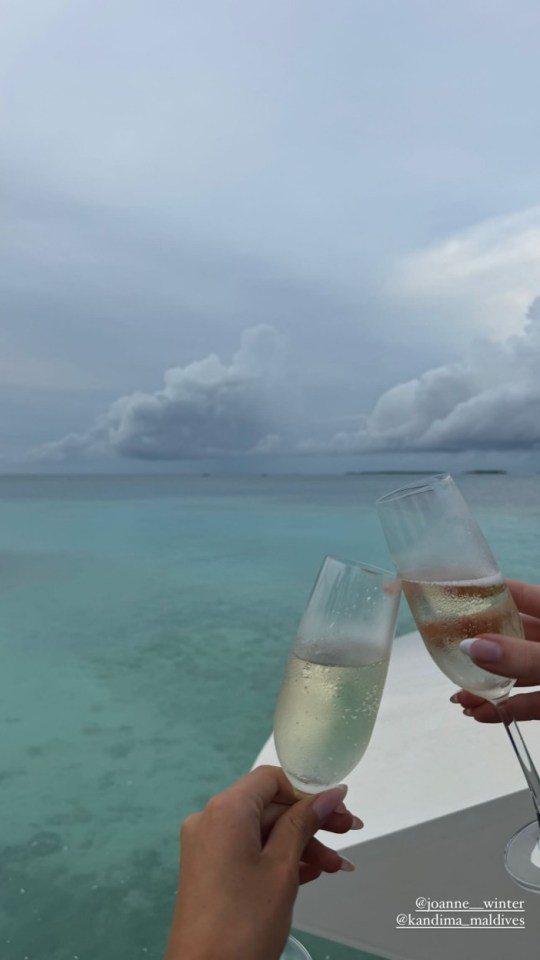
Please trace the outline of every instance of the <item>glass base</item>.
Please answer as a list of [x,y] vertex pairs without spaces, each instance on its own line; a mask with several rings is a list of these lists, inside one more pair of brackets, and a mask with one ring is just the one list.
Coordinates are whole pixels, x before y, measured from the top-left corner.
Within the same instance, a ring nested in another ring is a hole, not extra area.
[[303,945],[294,937],[290,936],[288,939],[285,949],[281,956],[280,960],[312,960],[311,956]]
[[540,893],[540,839],[539,822],[535,820],[515,833],[508,843],[505,850],[505,867],[510,877],[521,887],[531,892]]

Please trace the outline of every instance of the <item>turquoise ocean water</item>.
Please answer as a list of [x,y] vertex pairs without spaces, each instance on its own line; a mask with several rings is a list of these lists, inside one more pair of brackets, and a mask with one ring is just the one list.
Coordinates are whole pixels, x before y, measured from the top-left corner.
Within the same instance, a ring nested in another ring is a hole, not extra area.
[[[322,557],[328,552],[385,565],[389,564],[373,506],[375,498],[411,478],[383,475],[316,477],[0,477],[0,629],[2,666],[0,673],[0,956],[5,960],[121,960],[162,957],[176,881],[178,832],[181,819],[249,768],[271,730],[273,708],[284,662],[301,612]],[[506,575],[540,581],[540,476],[481,476],[458,478]],[[316,960],[358,957],[362,955],[302,936]],[[408,612],[402,606],[399,632],[412,628]]]

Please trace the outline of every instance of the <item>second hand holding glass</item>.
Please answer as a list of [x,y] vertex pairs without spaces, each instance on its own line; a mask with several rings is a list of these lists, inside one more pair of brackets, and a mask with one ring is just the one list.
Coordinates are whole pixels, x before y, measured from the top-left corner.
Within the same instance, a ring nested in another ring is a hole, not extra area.
[[274,735],[277,754],[287,777],[299,794],[314,794],[340,783],[359,763],[368,745],[377,715],[384,686],[395,628],[400,595],[400,584],[392,573],[360,563],[341,561],[328,556],[323,563],[300,624],[293,650],[288,662],[275,714]]
[[486,632],[523,638],[521,618],[493,555],[463,497],[449,475],[439,475],[395,491],[376,502],[389,549],[402,580],[403,590],[427,650],[442,672],[459,686],[493,703],[503,722],[528,784],[538,819],[520,831],[509,841],[505,853],[505,868],[516,882],[527,889],[540,892],[540,779],[512,714],[508,696],[515,682],[512,678],[501,677],[477,666],[460,647],[460,642]]

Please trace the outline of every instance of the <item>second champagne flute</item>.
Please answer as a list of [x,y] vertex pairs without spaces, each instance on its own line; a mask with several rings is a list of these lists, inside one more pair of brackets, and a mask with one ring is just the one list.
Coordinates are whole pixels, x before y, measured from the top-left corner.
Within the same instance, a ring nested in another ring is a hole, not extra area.
[[460,641],[486,633],[524,637],[521,618],[496,561],[465,500],[449,474],[435,476],[395,491],[379,499],[377,506],[389,549],[401,577],[403,589],[425,646],[440,670],[459,686],[493,703],[505,727],[530,789],[537,819],[517,833],[508,843],[505,852],[505,867],[516,883],[532,891],[540,892],[540,780],[519,728],[512,715],[510,693],[515,681],[480,668],[460,648]]

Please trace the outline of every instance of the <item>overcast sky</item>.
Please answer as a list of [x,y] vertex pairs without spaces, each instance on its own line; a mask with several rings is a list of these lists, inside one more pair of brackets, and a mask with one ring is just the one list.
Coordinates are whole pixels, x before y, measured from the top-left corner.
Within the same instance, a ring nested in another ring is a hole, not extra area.
[[536,0],[384,0],[196,0],[107,0],[3,0],[0,42],[0,404],[0,469],[171,469],[216,457],[227,469],[250,469],[264,462],[370,468],[439,465],[540,468],[540,140],[537,73],[540,6]]

